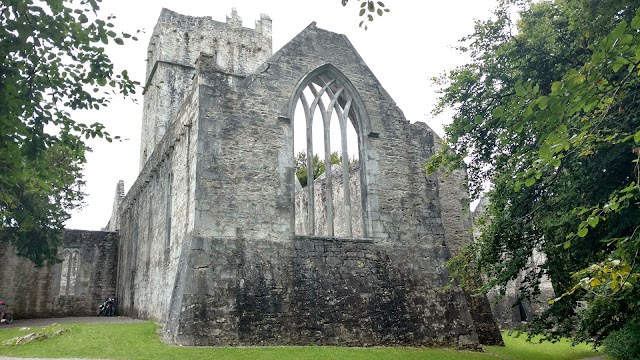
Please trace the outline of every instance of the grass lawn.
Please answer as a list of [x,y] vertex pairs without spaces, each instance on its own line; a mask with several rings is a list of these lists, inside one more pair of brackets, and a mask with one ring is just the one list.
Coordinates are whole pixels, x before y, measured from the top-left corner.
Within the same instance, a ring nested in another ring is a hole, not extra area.
[[[524,336],[516,338],[503,334],[507,347],[487,347],[485,353],[439,349],[415,348],[347,348],[325,347],[267,347],[215,348],[170,346],[161,342],[157,333],[157,325],[150,322],[140,323],[110,324],[64,324],[47,327],[34,327],[28,330],[10,329],[0,329],[0,356],[27,357],[61,357],[127,359],[260,359],[360,359],[364,360],[383,359],[461,359],[522,359],[527,360],[558,359],[562,360],[581,359],[598,355],[585,345],[572,348],[568,342],[539,344],[527,343]],[[58,329],[70,329],[70,331],[47,339],[16,346],[1,344],[6,340],[36,332],[52,333]]]

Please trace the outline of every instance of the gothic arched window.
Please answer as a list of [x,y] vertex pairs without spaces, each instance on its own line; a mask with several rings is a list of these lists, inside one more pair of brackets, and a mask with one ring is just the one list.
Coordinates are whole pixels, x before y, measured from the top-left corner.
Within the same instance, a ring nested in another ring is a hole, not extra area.
[[77,249],[71,250],[66,248],[63,252],[63,260],[61,272],[60,285],[59,295],[75,295],[75,288],[77,276],[79,270],[80,258],[80,254]]
[[293,128],[296,171],[295,218],[295,233],[301,235],[317,235],[333,237],[364,237],[371,236],[371,214],[373,210],[367,189],[367,183],[361,179],[369,178],[364,160],[370,128],[362,99],[354,87],[344,75],[332,65],[324,65],[310,73],[301,80],[295,92],[290,105]]

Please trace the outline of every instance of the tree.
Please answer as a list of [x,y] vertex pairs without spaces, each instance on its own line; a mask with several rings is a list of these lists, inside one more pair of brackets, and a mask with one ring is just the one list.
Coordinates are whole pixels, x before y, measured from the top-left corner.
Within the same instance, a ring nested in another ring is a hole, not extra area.
[[[302,187],[306,187],[308,183],[308,179],[307,156],[305,151],[300,151],[296,156],[295,161],[296,175]],[[318,154],[314,154],[313,159],[313,177],[314,181],[318,177],[325,172],[325,164],[324,160],[320,161]],[[330,155],[331,159],[330,160],[331,164],[341,164],[342,158],[337,152],[332,152]]]
[[[522,271],[526,272],[523,296],[535,296],[540,277],[549,276],[558,295],[547,312],[533,322],[529,330],[533,333],[545,333],[549,339],[573,334],[575,340],[599,343],[612,331],[619,329],[638,316],[640,302],[638,253],[640,237],[640,174],[638,170],[640,135],[640,103],[636,98],[640,84],[640,12],[636,1],[610,0],[595,2],[587,0],[559,0],[554,2],[502,1],[491,20],[476,23],[475,33],[463,39],[460,50],[470,55],[472,61],[436,79],[443,86],[437,112],[452,106],[455,112],[452,124],[446,128],[445,146],[427,165],[428,171],[457,166],[467,158],[472,196],[479,197],[490,182],[488,218],[480,238],[451,263],[454,273],[463,274],[469,262],[475,262],[488,281],[483,290],[504,285]],[[533,250],[543,251],[548,259],[541,269],[526,268]],[[513,4],[518,4],[519,19],[515,24],[510,17]],[[577,312],[579,300],[588,303],[585,311]]]
[[96,137],[113,140],[100,123],[88,125],[75,121],[69,113],[74,110],[99,109],[108,104],[111,97],[116,94],[127,96],[134,93],[138,83],[129,79],[126,71],[116,74],[103,46],[111,41],[122,45],[125,38],[136,38],[126,33],[117,34],[113,29],[112,16],[102,19],[97,16],[100,0],[51,0],[43,1],[21,0],[8,0],[0,3],[0,168],[2,172],[0,179],[0,238],[16,247],[18,254],[30,259],[37,265],[57,260],[57,251],[64,223],[70,216],[70,211],[82,204],[82,173],[87,148],[83,140]]

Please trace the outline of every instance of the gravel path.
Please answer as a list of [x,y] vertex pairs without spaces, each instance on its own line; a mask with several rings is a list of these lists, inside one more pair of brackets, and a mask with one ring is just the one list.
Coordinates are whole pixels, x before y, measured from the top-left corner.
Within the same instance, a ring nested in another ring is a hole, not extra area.
[[126,317],[117,316],[111,317],[101,317],[96,316],[92,317],[73,317],[53,318],[31,319],[24,319],[14,320],[12,324],[0,324],[0,329],[9,328],[34,327],[35,326],[45,326],[57,323],[57,324],[64,323],[126,323],[141,322],[144,320],[139,320]]

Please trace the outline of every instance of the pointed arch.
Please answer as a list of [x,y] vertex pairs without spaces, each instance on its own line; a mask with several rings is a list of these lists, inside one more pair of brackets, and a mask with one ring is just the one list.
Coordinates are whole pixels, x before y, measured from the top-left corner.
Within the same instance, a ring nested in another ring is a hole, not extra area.
[[[346,237],[353,237],[351,220],[354,215],[361,216],[363,228],[358,233],[365,237],[372,236],[372,214],[377,211],[377,201],[373,201],[369,195],[367,182],[362,180],[374,178],[367,169],[378,168],[370,163],[377,161],[367,156],[370,138],[374,136],[363,98],[348,78],[332,64],[327,63],[306,74],[297,84],[289,102],[289,118],[294,120],[290,123],[295,127],[295,113],[299,102],[304,112],[306,131],[306,155],[307,165],[306,204],[305,223],[306,235],[318,235],[315,226],[316,219],[314,198],[315,192],[313,175],[313,123],[316,110],[320,111],[324,136],[325,194],[324,192],[327,236],[334,237],[334,211],[333,188],[331,172],[331,143],[329,130],[334,113],[340,126],[340,147],[342,154],[342,181],[344,200],[342,206]],[[361,214],[352,214],[349,171],[350,162],[347,149],[347,126],[350,121],[357,136],[359,162]],[[310,100],[307,95],[313,95]]]
[[75,249],[71,253],[71,258],[69,266],[69,275],[67,291],[67,295],[76,295],[76,282],[80,268],[80,254],[79,250]]
[[[350,96],[353,100],[352,110],[350,110],[349,117],[353,116],[352,121],[359,138],[363,138],[372,134],[372,129],[370,121],[366,111],[364,100],[348,78],[338,69],[333,64],[327,63],[310,72],[299,81],[289,102],[289,117],[293,119],[298,100],[301,96],[302,92],[308,87],[308,85],[318,78],[326,78],[335,79],[336,86],[338,84],[344,88],[344,95],[339,97]],[[339,104],[344,107],[345,104],[341,103]]]
[[61,270],[60,276],[59,295],[75,295],[76,282],[80,268],[80,251],[77,249],[64,249],[62,255],[63,260]]
[[65,249],[62,256],[63,260],[61,267],[61,271],[59,291],[59,295],[66,295],[68,287],[69,273],[70,273],[69,268],[71,264],[71,251]]

